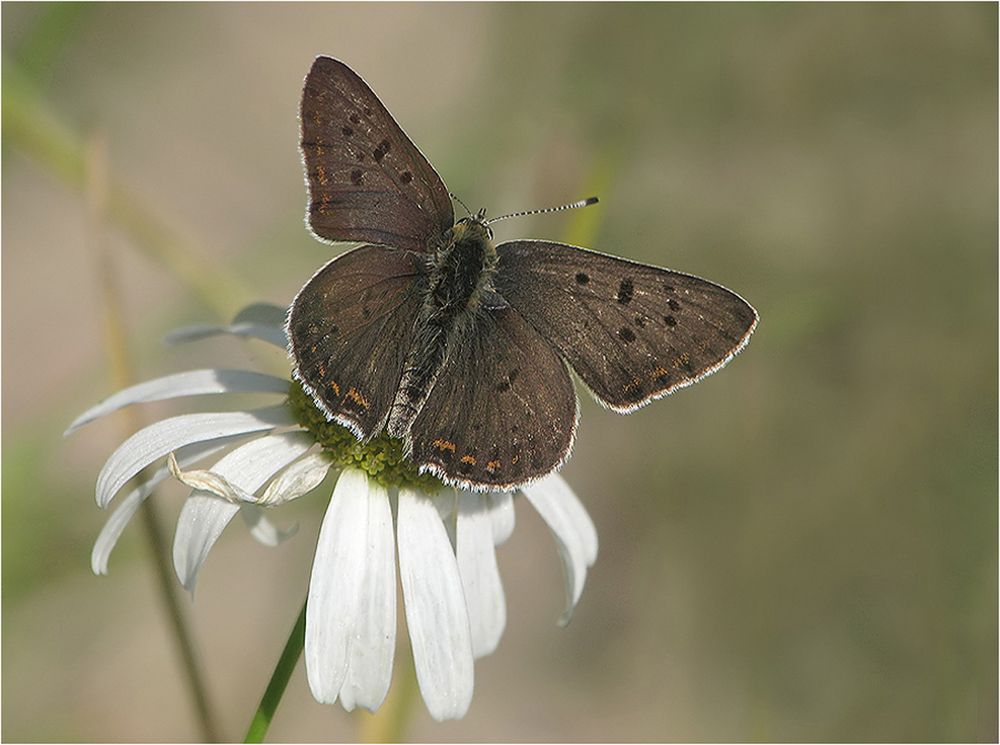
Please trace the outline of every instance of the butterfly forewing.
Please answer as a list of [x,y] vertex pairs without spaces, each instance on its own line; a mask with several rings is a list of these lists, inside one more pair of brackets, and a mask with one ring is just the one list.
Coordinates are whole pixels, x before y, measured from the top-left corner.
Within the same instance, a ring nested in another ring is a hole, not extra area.
[[454,224],[454,214],[447,188],[424,156],[408,138],[366,83],[341,61],[320,56],[315,61],[305,81],[301,107],[302,149],[309,192],[307,211],[309,225],[319,237],[330,240],[380,243],[414,251],[426,251]]
[[414,320],[420,307],[426,282],[422,257],[410,252],[378,246],[362,246],[337,257],[317,273],[303,288],[292,304],[287,327],[291,353],[296,363],[296,376],[329,417],[349,427],[361,438],[371,437],[383,427],[400,380],[407,349],[406,340],[412,337]]
[[754,309],[735,293],[700,278],[553,242],[509,241],[498,246],[499,266],[496,288],[513,307],[558,350],[600,402],[625,413],[717,370],[746,344],[758,318]]
[[509,307],[478,314],[475,327],[451,352],[425,404],[411,427],[412,457],[418,463],[453,485],[480,490],[509,489],[551,472],[563,462],[571,447],[577,419],[577,403],[572,381],[564,363],[552,347],[517,313]]

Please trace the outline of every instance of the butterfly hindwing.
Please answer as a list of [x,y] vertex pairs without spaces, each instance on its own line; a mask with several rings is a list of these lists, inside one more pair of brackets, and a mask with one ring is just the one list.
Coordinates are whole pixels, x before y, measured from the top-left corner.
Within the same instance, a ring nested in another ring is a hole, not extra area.
[[423,408],[414,421],[410,432],[413,460],[454,486],[482,490],[507,490],[555,470],[569,454],[577,422],[577,397],[564,362],[550,345],[511,307],[478,312],[471,333],[463,334],[461,344],[454,344]]
[[364,81],[339,60],[321,56],[316,58],[304,84],[301,108],[301,144],[309,193],[307,216],[310,227],[321,238],[334,241],[353,241],[377,243],[423,252],[454,224],[454,214],[447,187]]
[[350,251],[329,262],[303,287],[291,306],[287,327],[291,355],[296,363],[295,375],[328,417],[347,426],[362,439],[376,435],[384,424],[401,377],[406,351],[405,340],[412,337],[414,320],[419,310],[426,281],[423,257],[415,253],[369,244]]
[[630,261],[571,246],[547,241],[521,240],[498,245],[499,262],[496,289],[562,355],[600,402],[621,413],[631,411],[721,368],[747,343],[758,315],[742,298],[721,286],[693,276]]

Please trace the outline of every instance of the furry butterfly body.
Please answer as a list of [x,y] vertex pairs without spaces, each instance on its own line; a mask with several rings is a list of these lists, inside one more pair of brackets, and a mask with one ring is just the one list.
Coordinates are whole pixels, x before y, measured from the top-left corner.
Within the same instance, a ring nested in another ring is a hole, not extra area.
[[717,370],[745,346],[758,319],[755,310],[734,292],[700,278],[549,241],[521,240],[495,244],[483,212],[456,222],[447,187],[363,80],[340,61],[319,56],[305,81],[301,112],[303,157],[309,194],[307,224],[321,240],[367,242],[330,261],[303,287],[290,308],[287,329],[296,377],[329,419],[347,426],[362,440],[384,431],[403,440],[411,459],[449,484],[479,490],[510,490],[558,469],[571,451],[579,407],[569,371],[571,367],[600,403],[624,414]]

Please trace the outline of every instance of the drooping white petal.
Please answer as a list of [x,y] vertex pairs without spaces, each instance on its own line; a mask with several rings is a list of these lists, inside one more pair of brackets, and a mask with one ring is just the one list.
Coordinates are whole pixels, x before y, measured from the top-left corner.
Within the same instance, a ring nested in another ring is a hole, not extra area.
[[397,532],[400,573],[407,621],[418,683],[429,712],[437,720],[461,718],[470,706],[473,689],[473,659],[468,614],[456,560],[436,508],[431,499],[407,489],[400,489],[398,503]]
[[287,338],[283,328],[251,322],[235,322],[231,324],[222,325],[202,324],[189,326],[176,329],[165,336],[165,341],[170,344],[194,341],[225,334],[258,339],[274,345],[283,349],[287,349]]
[[560,625],[567,624],[582,593],[586,577],[587,567],[592,563],[597,551],[596,530],[592,534],[585,528],[584,523],[592,524],[572,491],[558,474],[554,474],[522,487],[522,491],[545,521],[555,538],[563,566],[566,584],[567,606],[559,621]]
[[457,490],[451,489],[442,489],[430,497],[433,501],[442,522],[444,526],[453,550],[456,544],[456,528],[458,505],[458,494]]
[[[170,473],[167,466],[163,465],[152,474],[149,479],[130,491],[109,517],[95,542],[91,556],[92,572],[100,575],[107,574],[109,558],[123,531],[143,502]],[[177,453],[179,462],[185,466],[190,465],[219,451],[226,447],[231,441],[225,440],[200,443],[184,448]]]
[[596,560],[598,553],[598,536],[596,528],[589,514],[575,493],[565,480],[557,472],[547,478],[547,487],[552,489],[553,495],[560,500],[582,543],[585,558],[588,567],[592,566]]
[[501,545],[509,539],[515,527],[515,513],[513,501],[513,494],[509,492],[494,492],[486,495],[491,520],[493,527],[493,539],[496,546]]
[[278,527],[264,515],[264,509],[257,505],[243,503],[240,507],[240,514],[255,540],[264,545],[274,547],[296,534],[299,528],[298,523],[294,523],[287,527],[283,528]]
[[469,617],[473,653],[476,658],[492,653],[496,649],[505,626],[506,618],[505,598],[497,564],[494,545],[494,525],[486,495],[460,492],[457,525],[456,555]]
[[369,481],[367,533],[364,577],[358,599],[353,633],[350,638],[347,675],[340,692],[341,704],[349,711],[358,705],[374,712],[381,705],[390,686],[396,634],[396,592],[395,553],[392,515],[387,491],[375,482]]
[[283,328],[287,319],[288,307],[265,302],[255,302],[244,307],[234,316],[233,323],[250,322],[276,328]]
[[92,421],[131,404],[149,402],[185,396],[234,392],[253,392],[287,394],[289,385],[287,379],[250,371],[218,369],[202,369],[161,377],[132,386],[118,392],[81,414],[64,432],[64,436]]
[[157,422],[135,433],[114,451],[102,469],[97,480],[96,497],[99,507],[105,507],[124,484],[150,463],[188,444],[243,434],[249,434],[295,424],[287,406],[279,405],[248,412],[205,413],[181,415]]
[[308,594],[305,639],[305,657],[308,682],[315,699],[321,703],[335,703],[347,676],[351,637],[354,633],[361,587],[365,577],[365,559],[368,539],[369,483],[367,475],[358,469],[346,469],[340,475],[324,517],[313,562]]
[[330,457],[322,451],[312,453],[300,459],[291,465],[269,484],[264,493],[260,496],[258,503],[263,506],[275,506],[295,499],[307,493],[319,485],[326,476],[331,466]]
[[[226,526],[240,509],[239,504],[196,491],[185,502],[178,519],[173,546],[173,560],[176,573],[183,586],[193,592],[198,573],[210,550]],[[313,444],[312,436],[303,431],[294,431],[258,438],[232,451],[214,465],[211,470],[237,488],[252,494],[276,472],[304,454]]]

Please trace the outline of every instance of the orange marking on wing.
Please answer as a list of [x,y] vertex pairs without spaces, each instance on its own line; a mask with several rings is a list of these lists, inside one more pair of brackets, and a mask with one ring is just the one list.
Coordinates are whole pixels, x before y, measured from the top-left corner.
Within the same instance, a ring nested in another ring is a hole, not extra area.
[[493,473],[497,470],[502,466],[502,462],[499,460],[492,460],[487,463],[486,468],[487,472]]
[[475,465],[477,461],[475,457],[470,454],[466,454],[461,458],[461,462],[471,465]]
[[439,438],[432,443],[441,451],[448,450],[453,453],[456,451],[456,447],[455,443]]
[[685,352],[678,357],[675,362],[675,366],[679,368],[686,368],[690,366],[690,355]]
[[623,388],[624,392],[627,393],[631,391],[640,387],[642,383],[641,378],[635,377],[630,383],[626,383]]
[[317,178],[322,186],[328,186],[328,180],[324,166],[320,164],[316,166],[316,172]]
[[656,367],[650,374],[650,378],[655,381],[658,378],[665,376],[669,376],[669,371],[662,367]]
[[362,407],[368,409],[370,405],[368,401],[353,387],[348,389],[346,396]]
[[335,396],[339,396],[341,390],[338,384],[334,381],[329,381],[326,386],[333,391]]
[[516,455],[512,457],[512,462],[511,460],[512,465],[516,465],[519,461],[519,455]]

